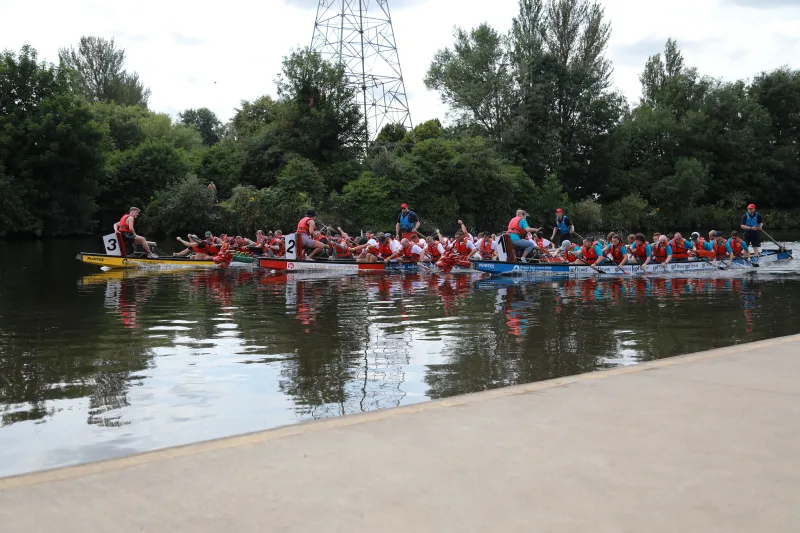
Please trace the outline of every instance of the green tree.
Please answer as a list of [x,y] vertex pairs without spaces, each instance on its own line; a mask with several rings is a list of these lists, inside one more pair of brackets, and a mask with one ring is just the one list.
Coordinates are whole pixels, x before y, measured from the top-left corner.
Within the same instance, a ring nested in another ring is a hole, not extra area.
[[90,36],[82,36],[76,49],[72,47],[59,49],[59,57],[63,66],[73,71],[75,83],[84,96],[91,102],[115,102],[121,105],[138,105],[146,107],[150,94],[150,89],[144,86],[136,73],[130,74],[123,69],[125,58],[125,51],[117,48],[113,40]]
[[179,114],[179,119],[181,123],[187,126],[196,128],[199,131],[205,146],[212,146],[216,144],[220,141],[222,133],[222,124],[214,113],[207,108],[201,108],[197,109],[187,109]]
[[206,184],[193,175],[189,175],[177,180],[155,193],[154,199],[147,207],[145,213],[147,228],[166,235],[183,234],[188,231],[201,231],[197,228],[209,228],[212,223],[212,198]]
[[122,208],[132,205],[147,205],[155,191],[166,189],[176,181],[185,176],[191,168],[186,153],[163,139],[149,139],[132,150],[117,154],[111,162],[113,180],[110,187],[105,190],[102,198],[104,207]]

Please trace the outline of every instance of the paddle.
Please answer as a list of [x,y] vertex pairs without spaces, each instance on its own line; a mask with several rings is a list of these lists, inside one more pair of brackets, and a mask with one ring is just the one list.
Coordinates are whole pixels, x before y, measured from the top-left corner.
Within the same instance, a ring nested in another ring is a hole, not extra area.
[[779,243],[773,238],[762,228],[761,230],[767,237],[770,240],[779,247],[779,252],[785,252],[785,247]]
[[697,256],[698,259],[715,267],[719,270],[728,270],[720,266],[711,261],[706,258],[699,256]]

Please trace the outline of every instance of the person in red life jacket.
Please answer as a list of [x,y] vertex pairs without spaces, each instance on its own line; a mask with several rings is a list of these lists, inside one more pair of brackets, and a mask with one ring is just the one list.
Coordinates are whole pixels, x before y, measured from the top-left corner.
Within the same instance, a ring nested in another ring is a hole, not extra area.
[[705,259],[715,259],[715,254],[713,250],[713,239],[709,242],[697,232],[693,232],[692,237],[693,249],[690,253],[694,256],[702,260]]
[[398,258],[402,255],[402,245],[397,241],[392,239],[390,234],[386,233],[379,237],[378,241],[379,245],[378,247],[379,251],[379,259],[385,263],[394,262],[398,262]]
[[667,264],[671,262],[672,258],[672,249],[666,235],[660,235],[657,242],[652,247],[653,256],[652,257],[653,262],[661,264]]
[[325,250],[325,245],[321,242],[314,240],[313,236],[316,230],[316,220],[315,222],[316,212],[310,209],[305,217],[300,220],[297,227],[296,232],[300,239],[300,245],[303,249],[312,251],[305,257],[310,261]]
[[579,260],[578,256],[574,254],[580,249],[580,245],[574,244],[568,240],[564,240],[560,245],[556,251],[554,257],[570,263],[574,263]]
[[467,235],[462,231],[458,231],[455,236],[455,241],[453,244],[452,249],[453,253],[459,256],[459,259],[468,259],[471,255],[472,251],[475,250],[475,245],[469,241]]
[[435,240],[431,235],[426,238],[427,243],[426,250],[425,248],[426,257],[430,259],[431,261],[436,262],[440,259],[445,252],[444,246],[442,244],[439,240]]
[[684,239],[680,233],[676,232],[670,242],[670,246],[672,251],[672,258],[679,261],[686,261],[691,259],[690,252],[693,248],[692,242]]
[[373,232],[369,230],[365,232],[366,243],[351,248],[351,252],[358,255],[356,259],[359,262],[375,262],[378,260],[379,244],[375,238]]
[[410,210],[407,204],[403,203],[401,206],[401,213],[398,218],[396,225],[396,233],[395,235],[396,239],[404,238],[408,238],[417,231],[420,225],[420,221],[416,213]]
[[738,232],[732,231],[730,237],[726,243],[726,251],[729,257],[729,261],[733,261],[734,258],[739,258],[743,257],[749,261],[750,259],[750,253],[747,245],[739,236]]
[[534,228],[530,227],[526,220],[527,214],[524,210],[520,209],[516,211],[516,216],[509,222],[507,231],[511,238],[512,246],[523,250],[523,254],[520,258],[520,262],[526,262],[528,256],[536,246],[534,241],[529,238],[529,234],[534,234],[540,230],[540,228]]
[[555,249],[555,244],[549,240],[544,237],[544,232],[540,230],[532,237],[536,245],[540,250],[549,254],[553,250]]
[[622,266],[627,262],[628,250],[626,246],[622,242],[622,238],[618,235],[614,234],[611,238],[609,244],[603,248],[603,255],[605,259],[610,259],[615,265]]
[[137,244],[141,246],[149,258],[155,259],[159,257],[153,253],[149,247],[147,240],[144,236],[137,235],[135,229],[135,221],[138,217],[140,213],[139,207],[131,207],[128,213],[122,216],[118,222],[114,224],[114,232],[120,234],[124,243]]
[[627,264],[639,264],[646,265],[650,262],[652,254],[652,249],[650,244],[646,240],[645,236],[642,233],[634,235],[634,243],[628,247],[628,257]]
[[262,247],[269,242],[269,240],[265,234],[263,230],[257,230],[256,235],[256,239],[254,243],[253,241],[253,245],[256,246]]
[[242,252],[246,253],[249,252],[248,246],[245,239],[239,235],[234,238],[234,242],[231,246],[231,249],[235,252]]
[[721,261],[728,258],[731,250],[727,245],[727,241],[721,231],[717,231],[712,245],[712,250],[714,254],[714,263],[716,264],[717,261]]
[[334,239],[332,250],[336,258],[343,259],[352,259],[352,254],[350,246],[350,239],[348,234],[346,233],[339,227],[338,230],[340,234],[338,238]]
[[487,231],[479,235],[481,238],[476,242],[475,247],[472,251],[469,256],[470,259],[477,254],[479,254],[480,259],[487,261],[495,260],[497,257],[497,246],[491,236]]
[[401,251],[404,262],[416,263],[420,261],[422,257],[423,251],[418,245],[414,244],[411,240],[407,239],[402,239],[401,241],[402,251]]
[[604,260],[602,245],[588,238],[583,238],[583,245],[578,249],[572,252],[577,258],[576,262],[578,262],[589,265],[596,266]]
[[265,252],[267,252],[271,257],[282,258],[285,256],[285,240],[283,235],[280,230],[275,230],[273,238],[271,241],[265,248]]
[[[179,237],[176,240],[186,247],[184,250],[178,253],[173,253],[173,257],[184,257],[191,256],[192,259],[199,260],[207,260],[212,259],[214,254],[210,254],[210,245],[213,244],[213,239],[208,237],[204,240],[200,240],[196,235],[187,235],[189,241],[185,241]],[[215,250],[216,255],[217,250]]]

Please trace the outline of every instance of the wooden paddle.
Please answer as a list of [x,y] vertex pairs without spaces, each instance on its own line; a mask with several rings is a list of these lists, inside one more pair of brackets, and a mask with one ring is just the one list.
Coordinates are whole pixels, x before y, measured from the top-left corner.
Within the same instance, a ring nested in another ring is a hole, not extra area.
[[781,252],[785,252],[785,246],[784,246],[779,243],[773,238],[762,228],[761,230],[767,237],[770,240],[779,247],[779,253]]

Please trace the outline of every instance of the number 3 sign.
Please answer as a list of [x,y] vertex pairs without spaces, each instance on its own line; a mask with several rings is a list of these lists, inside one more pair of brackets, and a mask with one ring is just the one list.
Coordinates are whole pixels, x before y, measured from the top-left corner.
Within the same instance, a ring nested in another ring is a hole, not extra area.
[[116,233],[103,236],[104,248],[107,255],[114,256],[123,256],[121,249],[122,244],[123,243],[119,242],[118,235]]

